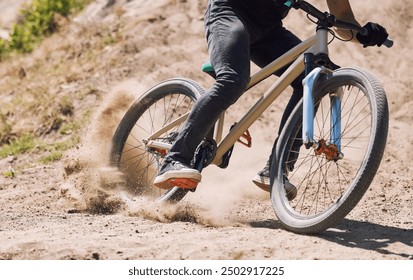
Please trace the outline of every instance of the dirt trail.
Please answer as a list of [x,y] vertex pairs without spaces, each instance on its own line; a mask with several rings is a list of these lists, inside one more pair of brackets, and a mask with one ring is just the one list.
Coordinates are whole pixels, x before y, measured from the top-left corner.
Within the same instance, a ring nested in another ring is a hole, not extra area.
[[[104,94],[102,100],[86,101],[82,106],[99,107],[77,150],[69,152],[60,163],[24,169],[13,179],[0,176],[0,259],[385,259],[413,259],[413,181],[412,177],[413,133],[410,126],[413,121],[413,90],[410,71],[413,67],[413,61],[410,47],[413,42],[413,3],[408,1],[399,2],[380,0],[354,1],[353,7],[359,22],[376,21],[385,25],[396,45],[391,49],[363,48],[356,45],[333,42],[331,56],[336,63],[345,66],[357,65],[371,70],[384,84],[390,104],[390,128],[388,144],[380,169],[374,181],[359,205],[336,227],[316,236],[297,235],[283,230],[274,214],[267,194],[252,186],[251,179],[266,161],[277,125],[282,109],[286,102],[285,98],[274,104],[269,113],[250,129],[255,141],[251,150],[237,146],[229,168],[224,170],[212,166],[205,171],[203,182],[196,192],[187,196],[180,205],[161,208],[150,202],[131,197],[120,188],[103,189],[102,179],[116,181],[117,174],[104,169],[112,133],[124,111],[145,89],[164,79],[181,76],[197,80],[207,88],[213,81],[198,69],[207,58],[202,19],[206,1],[150,0],[118,0],[114,6],[107,7],[108,0],[94,1],[69,27],[63,37],[50,37],[35,54],[38,58],[69,40],[88,41],[79,30],[100,26],[113,26],[122,38],[119,43],[109,46],[101,59],[90,66]],[[300,13],[292,11],[285,24],[303,38],[311,32],[313,27]],[[231,109],[229,119],[236,119],[245,109],[243,104],[251,103],[260,94],[256,91],[244,97]],[[110,69],[110,59],[124,59],[124,69]],[[94,214],[104,207],[117,213],[108,215]],[[310,1],[320,7],[325,7],[325,1]],[[18,157],[18,163],[29,162],[30,158]],[[7,163],[3,160],[0,164],[1,169],[7,168]],[[107,195],[101,199],[96,199],[102,191]]]

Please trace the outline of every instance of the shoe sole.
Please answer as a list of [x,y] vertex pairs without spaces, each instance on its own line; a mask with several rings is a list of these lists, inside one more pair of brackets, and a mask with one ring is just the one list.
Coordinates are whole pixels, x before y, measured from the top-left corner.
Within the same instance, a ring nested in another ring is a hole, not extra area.
[[270,192],[270,186],[267,184],[259,180],[255,179],[253,179],[252,182],[258,187],[263,190],[267,192]]
[[174,187],[176,187],[184,189],[195,189],[200,181],[196,181],[191,179],[181,178],[173,178],[163,182],[154,183],[155,186],[161,189],[166,189],[164,190],[170,189]]
[[[154,181],[154,185],[159,188],[164,189],[170,189],[176,186],[177,187],[187,189],[192,189],[196,188],[201,179],[202,178],[200,173],[190,174],[185,174],[189,176],[186,178],[178,178],[173,174],[166,172],[166,173],[156,177]],[[182,172],[181,175],[182,177]]]
[[[296,187],[287,180],[286,179],[284,187],[286,191],[286,195],[288,200],[291,201],[297,196],[297,191]],[[263,182],[262,181],[260,178],[254,178],[252,181],[253,183],[261,189],[267,192],[270,192],[270,185]]]

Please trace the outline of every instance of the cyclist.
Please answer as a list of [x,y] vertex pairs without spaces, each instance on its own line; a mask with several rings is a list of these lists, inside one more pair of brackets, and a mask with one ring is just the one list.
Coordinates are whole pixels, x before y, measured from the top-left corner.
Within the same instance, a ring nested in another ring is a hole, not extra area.
[[[210,59],[216,73],[216,80],[213,86],[197,100],[184,126],[166,157],[154,182],[155,186],[166,189],[176,186],[183,188],[194,188],[201,180],[201,173],[197,170],[190,167],[196,148],[205,136],[212,128],[222,112],[231,106],[242,94],[248,85],[250,74],[250,60],[262,68],[301,42],[299,38],[283,27],[282,21],[288,13],[289,9],[282,0],[209,0],[205,16],[205,27]],[[338,35],[344,39],[350,39],[358,42],[366,46],[379,46],[386,40],[388,35],[385,29],[378,24],[369,22],[364,26],[368,31],[367,35],[355,34],[347,30],[337,30]],[[348,0],[326,0],[329,9],[338,19],[360,25],[356,20]],[[301,82],[303,74],[292,83],[293,93],[281,119],[280,127],[282,127],[293,109],[302,96],[303,90]],[[269,191],[269,160],[266,166],[253,180],[260,188]],[[286,67],[274,74],[279,76],[285,71]]]

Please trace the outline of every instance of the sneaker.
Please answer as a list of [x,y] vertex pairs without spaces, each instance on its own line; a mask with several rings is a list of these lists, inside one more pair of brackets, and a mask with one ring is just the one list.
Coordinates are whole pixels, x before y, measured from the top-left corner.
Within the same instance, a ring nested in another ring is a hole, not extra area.
[[200,172],[198,170],[190,168],[183,164],[177,161],[170,160],[164,163],[154,181],[154,185],[159,188],[164,189],[169,189],[175,187],[190,189],[196,188],[202,177]]
[[269,192],[270,192],[270,178],[269,165],[267,162],[267,165],[253,178],[252,182],[257,186],[263,190]]
[[[267,165],[252,179],[253,183],[263,190],[269,192],[270,192],[270,178],[269,165],[267,162]],[[291,201],[295,198],[297,194],[297,190],[295,186],[285,177],[285,182],[284,187],[286,191],[287,198],[290,202]]]

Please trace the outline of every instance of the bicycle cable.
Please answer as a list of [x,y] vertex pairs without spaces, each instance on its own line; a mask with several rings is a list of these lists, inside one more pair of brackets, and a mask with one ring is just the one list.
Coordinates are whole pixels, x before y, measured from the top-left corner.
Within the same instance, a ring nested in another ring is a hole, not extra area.
[[[351,37],[348,39],[344,39],[338,36],[332,29],[328,28],[328,32],[333,36],[331,40],[327,43],[329,45],[336,39],[343,42],[348,42],[353,40],[354,38],[354,33],[350,30],[349,30],[351,33]],[[317,23],[318,22],[313,19],[311,14],[307,13],[307,17],[312,23],[317,24]]]

